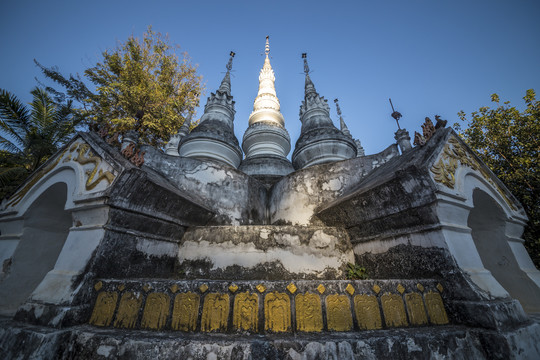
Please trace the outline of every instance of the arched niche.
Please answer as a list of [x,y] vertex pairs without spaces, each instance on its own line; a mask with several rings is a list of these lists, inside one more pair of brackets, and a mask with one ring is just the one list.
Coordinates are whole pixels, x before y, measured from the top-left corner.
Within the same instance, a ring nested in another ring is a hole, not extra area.
[[477,188],[472,192],[473,207],[470,211],[467,221],[467,225],[471,230],[471,235],[480,257],[484,266],[512,297],[518,299],[526,312],[540,312],[540,289],[527,275],[521,268],[512,251],[506,231],[507,225],[507,215],[498,202],[484,191]]
[[7,315],[14,313],[21,304],[25,301],[41,282],[49,271],[53,269],[68,236],[72,221],[71,213],[65,209],[68,192],[68,186],[63,182],[56,182],[40,194],[28,207],[23,215],[23,226],[20,239],[7,267],[3,279],[0,283],[0,312]]

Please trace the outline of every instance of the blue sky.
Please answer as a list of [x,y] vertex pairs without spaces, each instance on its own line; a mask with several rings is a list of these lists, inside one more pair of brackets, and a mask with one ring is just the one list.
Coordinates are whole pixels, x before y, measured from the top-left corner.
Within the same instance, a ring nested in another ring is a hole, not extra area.
[[[300,131],[299,108],[303,95],[302,52],[307,52],[313,80],[319,93],[329,100],[332,120],[340,126],[332,99],[338,98],[345,119],[354,137],[359,138],[368,154],[379,152],[392,143],[396,127],[388,101],[390,96],[397,110],[404,114],[400,124],[413,135],[427,116],[440,115],[451,124],[458,121],[457,112],[462,109],[468,113],[490,104],[490,94],[495,92],[521,108],[526,89],[533,88],[540,93],[540,2],[533,0],[475,0],[321,1],[137,1],[35,1],[2,1],[0,8],[0,41],[2,48],[0,59],[0,87],[9,90],[26,102],[30,100],[29,92],[36,84],[35,77],[41,75],[33,63],[34,58],[46,66],[57,65],[63,73],[80,73],[100,60],[100,53],[133,34],[140,37],[149,24],[156,31],[169,34],[170,40],[188,52],[206,83],[206,96],[220,85],[230,49],[237,53],[233,66],[232,90],[236,103],[235,132],[241,142],[258,88],[258,74],[263,62],[265,36],[270,34],[271,62],[276,74],[276,87],[286,125],[294,146]],[[203,98],[197,117],[202,115]]]

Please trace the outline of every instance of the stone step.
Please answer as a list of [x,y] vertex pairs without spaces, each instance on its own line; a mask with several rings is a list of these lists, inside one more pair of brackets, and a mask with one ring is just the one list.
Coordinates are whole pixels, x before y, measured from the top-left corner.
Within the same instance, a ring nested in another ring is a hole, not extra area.
[[440,282],[431,279],[413,280],[325,280],[259,281],[175,280],[138,279],[132,280],[102,279],[95,282],[93,294],[93,310],[88,323],[100,327],[146,330],[237,334],[306,333],[345,332],[437,325],[449,324],[444,302],[444,289]]

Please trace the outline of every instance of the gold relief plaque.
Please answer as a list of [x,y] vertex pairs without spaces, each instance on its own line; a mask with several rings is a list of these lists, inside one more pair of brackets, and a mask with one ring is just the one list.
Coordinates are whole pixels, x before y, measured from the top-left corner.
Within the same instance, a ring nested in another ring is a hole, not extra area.
[[139,310],[141,306],[142,301],[142,297],[140,293],[126,292],[122,295],[116,317],[113,326],[119,328],[132,328],[135,326],[138,316]]
[[96,326],[109,326],[112,321],[118,298],[118,294],[115,292],[100,292],[97,297],[93,311],[89,323]]
[[277,292],[269,293],[265,296],[264,304],[265,318],[265,330],[268,330],[276,332],[281,332],[290,331],[291,327],[291,308],[289,296],[285,293],[281,293]]
[[372,295],[363,294],[365,295],[356,295],[354,298],[354,306],[358,323],[360,328],[365,330],[382,329],[382,321],[378,302],[376,297]]
[[235,329],[242,330],[252,330],[257,333],[258,327],[258,295],[255,293],[251,294],[247,291],[244,293],[240,293],[235,296],[233,312],[233,325]]
[[141,322],[141,327],[148,329],[157,330],[161,329],[165,326],[169,312],[170,298],[167,294],[161,293],[152,293],[147,296],[145,305]]
[[102,281],[97,282],[94,286],[94,288],[97,292],[98,291],[103,287],[103,285]]
[[345,290],[352,296],[353,295],[355,291],[354,287],[350,284],[348,284]]
[[407,326],[408,324],[402,297],[400,295],[387,293],[381,296],[381,302],[386,326],[390,327],[394,327]]
[[430,323],[440,325],[449,323],[446,311],[445,311],[442,299],[439,293],[430,291],[430,292],[424,294],[427,309],[430,320]]
[[287,289],[292,293],[290,294],[294,294],[297,290],[297,288],[294,283],[290,283],[287,287]]
[[335,295],[327,295],[326,300],[327,324],[328,330],[339,331],[347,331],[351,330],[353,325],[352,321],[352,317],[349,298],[345,295],[333,294]]
[[423,301],[422,296],[418,293],[407,293],[405,297],[406,306],[409,317],[410,323],[413,325],[423,325],[428,323],[428,321]]
[[305,332],[318,332],[322,331],[323,327],[322,310],[320,297],[318,295],[306,292],[305,294],[298,294],[295,299],[296,299],[295,304],[296,314],[297,330]]
[[196,331],[197,318],[199,313],[200,298],[198,294],[190,292],[177,294],[174,301],[172,320],[171,326],[173,330],[188,331]]
[[213,293],[209,293],[204,300],[203,310],[201,322],[201,330],[206,332],[215,331],[222,331],[227,329],[230,306],[228,294]]

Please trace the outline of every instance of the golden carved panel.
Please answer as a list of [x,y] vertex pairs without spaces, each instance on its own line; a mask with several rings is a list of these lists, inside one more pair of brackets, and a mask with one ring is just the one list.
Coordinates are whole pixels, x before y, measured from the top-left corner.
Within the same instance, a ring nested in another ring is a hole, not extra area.
[[95,304],[89,323],[96,326],[109,326],[113,318],[118,298],[118,294],[115,292],[100,292],[97,297]]
[[475,171],[479,171],[483,178],[491,184],[503,198],[508,205],[514,210],[516,210],[514,203],[508,196],[506,192],[499,184],[492,180],[492,177],[486,169],[478,163],[474,156],[454,137],[450,137],[447,144],[446,143],[438,160],[430,169],[433,175],[435,181],[440,183],[453,190],[455,186],[455,177],[456,171],[459,165],[468,167]]
[[422,297],[419,293],[409,293],[405,295],[405,299],[407,311],[409,316],[409,320],[412,325],[423,325],[428,323],[428,321],[424,304]]
[[328,295],[326,298],[327,326],[328,330],[337,331],[347,331],[351,330],[353,325],[349,298],[345,295],[341,295],[336,294],[332,295]]
[[161,293],[152,293],[147,296],[145,305],[141,322],[141,327],[146,329],[159,330],[165,326],[169,312],[170,302],[170,298],[167,294]]
[[223,331],[227,329],[230,306],[229,294],[209,293],[204,300],[203,311],[201,321],[201,330],[206,332],[215,331]]
[[392,327],[408,326],[403,300],[401,296],[397,294],[387,293],[381,296],[381,302],[386,326]]
[[106,180],[110,184],[114,180],[115,176],[109,171],[104,171],[101,169],[99,169],[102,160],[99,156],[95,156],[90,149],[90,145],[83,143],[75,143],[69,148],[70,152],[76,151],[77,155],[72,159],[82,165],[90,164],[94,165],[93,169],[86,171],[87,179],[85,186],[86,190],[91,190],[95,188],[101,181]]
[[356,295],[354,298],[354,306],[359,327],[365,330],[382,329],[382,322],[379,305],[376,297],[372,295],[363,294],[365,295]]
[[277,292],[269,293],[265,296],[264,304],[265,318],[265,330],[277,332],[291,331],[291,308],[289,296],[285,293],[281,293]]
[[116,317],[113,326],[119,328],[134,328],[137,321],[138,316],[142,301],[142,297],[140,293],[127,292],[122,295]]
[[247,330],[251,330],[257,333],[258,327],[258,310],[259,306],[258,295],[255,293],[251,294],[247,291],[244,293],[240,293],[236,295],[234,300],[233,319],[233,325],[235,329],[247,331]]
[[200,299],[199,295],[191,292],[177,294],[174,301],[174,302],[171,326],[173,330],[188,331],[196,331],[197,320],[199,312]]
[[427,310],[429,317],[431,323],[439,325],[445,324],[449,323],[446,311],[445,312],[443,301],[439,293],[430,291],[424,295]]
[[323,330],[323,323],[321,301],[318,295],[306,292],[305,294],[298,294],[295,299],[295,302],[297,330],[305,332],[319,332]]

